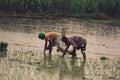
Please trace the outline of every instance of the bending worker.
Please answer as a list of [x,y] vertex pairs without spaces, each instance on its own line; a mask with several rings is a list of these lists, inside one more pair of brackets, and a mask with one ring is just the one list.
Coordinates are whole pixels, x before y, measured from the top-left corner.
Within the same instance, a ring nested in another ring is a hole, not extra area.
[[66,47],[63,53],[62,57],[65,57],[63,56],[67,54],[65,53],[69,50],[68,49],[70,46],[71,44],[73,46],[73,50],[72,50],[71,54],[73,57],[76,56],[76,50],[82,49],[81,50],[81,52],[83,56],[83,59],[86,60],[86,53],[85,53],[87,41],[83,38],[79,36],[74,36],[67,38],[69,37],[64,36],[63,35],[62,40],[65,44]]
[[[42,40],[45,40],[44,50],[44,54],[46,50],[49,50],[49,54],[51,54],[53,47],[56,45],[59,50],[62,51],[61,47],[60,46],[60,34],[56,32],[49,32],[45,34],[44,33],[40,33],[38,34],[38,38]],[[49,44],[48,45],[48,43],[49,43]]]

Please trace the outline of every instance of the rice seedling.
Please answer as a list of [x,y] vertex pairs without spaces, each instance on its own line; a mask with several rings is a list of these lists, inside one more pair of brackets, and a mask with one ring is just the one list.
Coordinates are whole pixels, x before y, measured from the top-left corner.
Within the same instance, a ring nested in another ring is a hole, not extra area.
[[108,58],[103,56],[104,57],[100,57],[100,60],[108,60]]
[[39,50],[32,50],[27,49],[27,50],[22,49],[20,50],[16,50],[13,52],[12,53],[8,52],[10,54],[3,58],[0,58],[0,79],[3,80],[15,80],[13,79],[20,80],[32,79],[35,80],[39,79],[46,80],[52,80],[61,79],[68,80],[66,79],[73,80],[71,79],[78,80],[86,80],[90,79],[95,80],[100,80],[118,79],[120,78],[119,73],[120,75],[119,68],[120,67],[119,62],[120,62],[118,58],[105,60],[95,59],[86,59],[88,60],[84,63],[83,64],[82,59],[70,58],[63,58],[56,55],[50,56],[46,53],[47,54],[40,53]]
[[8,43],[6,42],[0,42],[0,51],[7,51]]

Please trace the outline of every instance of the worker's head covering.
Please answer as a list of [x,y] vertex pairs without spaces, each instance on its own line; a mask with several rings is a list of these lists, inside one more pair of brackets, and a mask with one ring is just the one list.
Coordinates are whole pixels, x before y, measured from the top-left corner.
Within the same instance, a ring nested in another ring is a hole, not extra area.
[[67,41],[68,38],[67,37],[63,36],[61,40],[64,42]]
[[40,39],[44,39],[45,38],[45,34],[41,32],[38,34],[38,38]]
[[68,43],[68,38],[64,36],[63,36],[61,40],[65,43],[66,46]]

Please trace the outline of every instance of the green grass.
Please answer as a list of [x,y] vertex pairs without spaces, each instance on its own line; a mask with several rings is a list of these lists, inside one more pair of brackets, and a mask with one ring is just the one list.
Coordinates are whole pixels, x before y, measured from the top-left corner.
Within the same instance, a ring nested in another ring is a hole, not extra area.
[[87,20],[88,22],[92,22],[101,23],[120,23],[120,20]]

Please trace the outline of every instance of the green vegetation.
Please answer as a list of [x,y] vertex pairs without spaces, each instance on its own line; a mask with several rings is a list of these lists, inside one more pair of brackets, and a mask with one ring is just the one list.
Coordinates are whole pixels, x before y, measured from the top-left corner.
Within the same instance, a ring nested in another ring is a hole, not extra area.
[[0,42],[0,59],[2,57],[6,57],[7,55],[7,51],[8,43],[4,42]]
[[1,73],[0,74],[0,80],[16,80],[14,79],[21,80],[31,80],[29,79],[35,80],[33,79],[40,80],[59,80],[57,79],[64,80],[68,79],[71,80],[99,80],[99,79],[103,80],[107,80],[116,79],[116,80],[120,78],[120,73],[119,68],[120,70],[120,64],[119,66],[120,61],[119,58],[104,60],[104,61],[97,59],[87,59],[86,63],[84,63],[82,62],[82,58],[77,59],[71,58],[62,58],[56,55],[50,56],[46,53],[47,54],[40,53],[39,50],[30,49],[29,51],[27,48],[27,51],[23,49],[19,50],[15,50],[4,58],[0,58],[0,72],[3,72]]
[[[100,17],[99,18],[102,19],[100,18],[105,19],[110,17],[108,16],[111,16],[120,17],[120,0],[21,0],[23,1],[19,0],[0,0],[0,13],[1,15],[5,13],[3,12],[12,13],[13,15],[20,14],[25,14],[30,15],[34,14],[45,15],[50,15],[61,16],[65,14],[66,15],[72,17],[70,16],[77,17],[82,17],[86,16],[81,14],[86,14],[91,17],[91,13],[93,18],[93,16],[97,17],[97,19],[99,15]],[[101,14],[106,14],[104,15],[101,16]]]
[[0,51],[7,51],[8,43],[4,42],[0,42]]
[[99,20],[87,19],[89,20],[85,20],[89,22],[102,23],[107,23],[112,24],[110,23],[118,24],[116,23],[120,24],[120,20],[115,19],[107,20]]
[[103,56],[104,57],[100,57],[100,60],[108,60],[108,58]]

